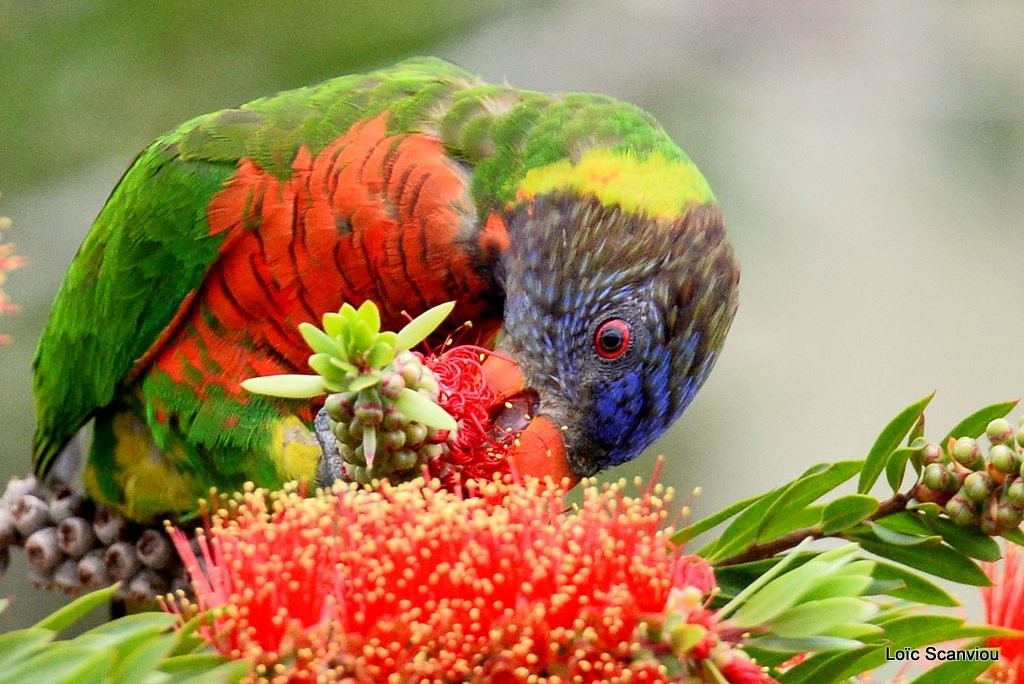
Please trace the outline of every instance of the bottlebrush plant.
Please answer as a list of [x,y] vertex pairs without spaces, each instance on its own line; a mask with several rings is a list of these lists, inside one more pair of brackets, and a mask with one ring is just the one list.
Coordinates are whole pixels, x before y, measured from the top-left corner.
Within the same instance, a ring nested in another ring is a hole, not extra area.
[[[919,672],[918,681],[1021,681],[1020,564],[1014,545],[1024,542],[1024,432],[1005,420],[1015,402],[994,404],[967,417],[936,442],[925,438],[924,413],[931,395],[905,408],[882,430],[864,459],[820,464],[764,494],[741,501],[710,517],[675,528],[673,492],[654,483],[631,490],[624,482],[603,486],[584,481],[580,505],[565,506],[565,482],[522,475],[502,457],[517,436],[493,424],[502,393],[489,385],[479,349],[446,346],[437,354],[412,351],[447,312],[431,311],[399,333],[381,332],[372,304],[327,315],[323,328],[303,327],[317,375],[248,381],[249,389],[299,396],[330,393],[316,428],[325,456],[324,488],[301,482],[276,493],[255,488],[210,498],[200,530],[170,528],[169,534],[188,574],[189,585],[163,598],[164,613],[123,618],[71,640],[54,637],[87,607],[104,602],[112,590],[91,594],[37,627],[0,636],[0,662],[15,663],[23,681],[241,681],[718,682],[841,682],[880,668],[892,654],[938,645],[949,658]],[[931,577],[984,588],[989,626],[934,610],[958,605]],[[1005,654],[998,663],[975,657],[986,644]],[[854,479],[856,493],[836,493]]]

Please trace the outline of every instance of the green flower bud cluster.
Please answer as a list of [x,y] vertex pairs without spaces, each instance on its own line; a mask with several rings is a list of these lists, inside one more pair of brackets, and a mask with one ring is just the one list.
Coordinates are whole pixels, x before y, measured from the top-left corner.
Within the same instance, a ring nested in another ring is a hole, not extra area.
[[405,351],[396,355],[390,364],[379,371],[381,378],[375,385],[358,390],[335,393],[326,398],[324,410],[329,419],[329,427],[344,465],[344,479],[366,484],[375,479],[388,479],[393,482],[418,476],[425,464],[443,457],[448,452],[447,439],[450,431],[430,425],[422,420],[413,420],[401,402],[405,390],[412,390],[436,404],[439,393],[439,386],[433,374],[415,353]]
[[453,302],[439,305],[416,317],[399,332],[381,331],[380,311],[368,300],[357,309],[346,303],[337,312],[324,314],[322,329],[308,323],[299,324],[300,333],[313,352],[308,362],[317,375],[281,375],[247,379],[241,386],[252,392],[290,398],[303,398],[329,393],[315,427],[324,452],[317,474],[322,485],[329,485],[336,479],[366,483],[379,478],[399,480],[420,474],[421,466],[444,455],[447,440],[457,429],[457,422],[438,404],[439,386],[430,369],[410,350],[436,329],[455,306]]
[[947,516],[957,524],[976,526],[987,535],[1000,535],[1019,527],[1024,519],[1024,417],[1016,431],[1007,420],[1001,418],[990,421],[986,429],[988,445],[987,453],[976,439],[969,437],[950,439],[945,449],[933,443],[922,443],[918,452],[922,468],[920,481],[912,493],[919,502],[940,504]]

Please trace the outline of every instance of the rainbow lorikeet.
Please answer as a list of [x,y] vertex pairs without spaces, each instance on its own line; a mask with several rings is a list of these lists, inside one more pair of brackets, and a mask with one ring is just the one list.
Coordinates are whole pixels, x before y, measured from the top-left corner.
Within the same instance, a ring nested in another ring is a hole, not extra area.
[[95,421],[84,477],[91,496],[139,520],[187,511],[213,486],[231,490],[247,479],[268,487],[315,471],[319,449],[309,430],[308,405],[248,394],[238,384],[251,376],[304,371],[309,352],[296,327],[346,303],[376,302],[386,329],[398,330],[411,315],[448,300],[458,302],[452,321],[472,321],[480,344],[500,344],[538,400],[533,422],[563,442],[566,470],[585,477],[634,457],[680,415],[709,374],[735,311],[738,273],[714,196],[701,173],[650,115],[631,105],[596,94],[548,94],[483,83],[471,73],[439,59],[416,59],[364,75],[342,77],[195,118],[156,140],[139,155],[110,196],[70,266],[39,344],[34,367],[38,420],[33,464],[44,476],[84,423]]

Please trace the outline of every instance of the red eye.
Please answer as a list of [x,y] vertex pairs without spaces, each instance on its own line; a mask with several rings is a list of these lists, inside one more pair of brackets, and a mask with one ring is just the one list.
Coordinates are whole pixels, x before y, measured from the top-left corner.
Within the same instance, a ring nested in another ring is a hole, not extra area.
[[604,359],[615,359],[619,357],[627,350],[630,340],[630,327],[626,321],[619,319],[610,319],[600,325],[595,335],[595,346],[598,353]]

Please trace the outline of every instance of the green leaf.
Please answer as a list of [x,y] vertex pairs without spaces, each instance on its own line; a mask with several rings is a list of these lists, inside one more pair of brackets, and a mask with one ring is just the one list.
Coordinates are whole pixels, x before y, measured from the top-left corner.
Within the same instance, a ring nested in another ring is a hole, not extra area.
[[737,609],[732,619],[733,623],[740,628],[747,628],[766,624],[799,602],[805,594],[809,592],[821,578],[829,576],[848,561],[847,556],[856,551],[856,545],[850,545],[822,553],[815,559],[799,567],[783,573],[755,592]]
[[[963,624],[963,620],[952,616],[942,615],[916,614],[896,617],[890,620],[877,622],[885,629],[885,635],[890,652],[903,648],[919,648],[928,644],[953,640],[960,637],[960,628]],[[842,675],[851,676],[879,667],[885,663],[885,642],[848,666]]]
[[178,641],[177,632],[172,631],[143,641],[126,653],[119,650],[120,656],[111,675],[111,684],[135,684],[143,674],[152,672],[159,666],[160,662],[172,652],[176,646]]
[[908,461],[912,455],[918,452],[918,449],[909,446],[899,448],[892,451],[886,461],[886,471],[887,481],[894,493],[899,492],[906,474],[906,466]]
[[309,357],[307,363],[315,372],[326,380],[340,382],[345,379],[346,373],[340,368],[332,362],[333,357],[325,353],[315,353]]
[[838,596],[819,600],[805,601],[787,610],[769,623],[768,627],[772,634],[786,638],[803,638],[819,635],[829,636],[829,631],[832,627],[845,623],[861,623],[877,612],[877,606],[865,600],[852,596]]
[[953,427],[940,443],[943,447],[950,437],[956,438],[965,437],[976,438],[983,434],[989,422],[995,419],[1005,417],[1015,407],[1019,400],[1014,400],[994,404],[981,409],[972,414]]
[[258,377],[247,379],[241,382],[243,389],[256,394],[275,396],[286,398],[308,398],[320,395],[325,393],[324,379],[319,375],[285,374]]
[[56,634],[53,630],[34,627],[10,632],[0,635],[0,672],[5,672],[41,649],[55,638]]
[[[819,583],[810,591],[802,599],[807,602],[837,597],[854,597],[859,596],[874,583],[870,574],[854,574],[852,575],[842,575],[831,578],[828,582]],[[873,562],[868,562],[873,566]]]
[[[861,461],[844,461],[832,464],[819,464],[809,469],[798,479],[765,495],[741,512],[720,536],[717,542],[697,552],[712,563],[741,551],[758,539],[761,532],[767,532],[779,536],[786,533],[778,531],[787,527],[767,527],[775,519],[784,520],[792,514],[854,476],[861,467]],[[776,538],[765,535],[765,539]]]
[[791,653],[811,652],[856,649],[864,645],[861,641],[839,637],[827,636],[811,636],[795,638],[790,638],[779,636],[771,635],[751,640],[750,643],[761,649]]
[[953,548],[973,558],[984,561],[993,562],[1001,558],[1002,554],[998,543],[993,539],[976,528],[969,526],[959,526],[947,518],[922,518],[926,525],[935,533],[941,535],[944,541]]
[[825,506],[820,523],[823,535],[830,535],[859,523],[872,514],[878,509],[879,502],[872,496],[860,494],[853,494],[836,499]]
[[932,393],[901,411],[883,430],[876,440],[864,462],[858,485],[858,493],[865,494],[871,489],[884,468],[890,453],[897,448],[916,423],[933,397]]
[[300,333],[307,344],[314,352],[327,354],[331,356],[343,356],[343,351],[335,339],[316,326],[306,322],[301,322],[298,327]]
[[116,648],[122,651],[128,651],[139,643],[154,637],[170,629],[177,621],[177,617],[168,613],[156,612],[145,612],[125,616],[101,625],[86,632],[67,642],[71,644],[86,645],[92,648]]
[[328,336],[334,340],[339,346],[340,352],[339,356],[348,356],[347,350],[339,338],[343,333],[347,325],[345,316],[338,312],[327,312],[322,316],[323,329]]
[[756,541],[762,543],[772,540],[797,530],[817,527],[821,521],[824,505],[814,504],[802,509],[797,508],[783,515],[776,515],[770,525],[759,531]]
[[941,543],[941,536],[935,535],[923,536],[905,533],[893,530],[886,526],[875,522],[865,523],[875,538],[884,543],[892,546],[907,547],[913,546],[934,547]]
[[840,673],[845,672],[850,665],[875,649],[870,646],[844,651],[827,651],[812,655],[792,669],[780,674],[777,678],[782,684],[817,684],[821,682],[832,682],[841,681]]
[[[861,468],[863,464],[859,461],[844,461],[831,464],[818,464],[788,486],[786,492],[771,505],[764,515],[758,528],[757,541],[766,541],[785,534],[799,527],[780,528],[771,525],[775,520],[791,518],[793,514],[854,476]],[[770,529],[772,534],[765,534]]]
[[416,391],[404,388],[395,402],[396,408],[411,419],[433,428],[455,431],[457,427],[456,421],[440,406]]
[[353,364],[341,358],[333,356],[329,358],[331,364],[336,368],[341,370],[346,376],[351,375],[355,375],[359,373],[359,369]]
[[351,356],[356,354],[361,355],[365,354],[375,340],[377,334],[379,329],[371,329],[366,321],[361,319],[358,319],[350,323],[346,331],[349,335],[351,340],[349,354]]
[[172,678],[171,682],[178,682],[190,684],[226,684],[238,682],[250,670],[250,663],[244,659],[226,662],[210,670],[200,671],[181,678]]
[[991,584],[989,578],[969,557],[950,547],[943,544],[923,545],[896,545],[878,542],[874,536],[876,530],[860,532],[853,530],[847,536],[861,543],[864,549],[872,553],[933,575],[959,583],[980,586],[987,586]]
[[346,384],[346,391],[353,392],[357,392],[374,386],[380,383],[381,379],[379,375],[375,373],[368,373],[357,376]]
[[455,307],[455,301],[450,301],[427,310],[411,321],[398,332],[396,343],[396,351],[400,352],[410,349],[424,340],[439,326]]
[[218,653],[202,652],[175,656],[163,660],[160,666],[161,671],[173,675],[187,675],[209,670],[226,662],[225,658]]
[[77,684],[87,684],[103,682],[113,663],[115,656],[114,652],[103,649],[98,650],[82,646],[67,644],[61,644],[59,648],[48,648],[12,669],[0,675],[0,683],[23,684],[29,682],[73,682]]
[[677,531],[672,537],[672,543],[679,545],[688,542],[696,537],[746,509],[766,495],[756,495],[733,504],[721,511]]
[[914,424],[909,433],[906,442],[908,447],[913,445],[915,440],[922,439],[924,435],[925,425],[925,417],[923,413]]
[[366,300],[360,306],[357,311],[359,320],[374,334],[379,333],[381,325],[381,320],[379,310],[376,304],[370,300]]
[[1020,528],[1016,528],[1006,532],[1002,536],[1009,541],[1018,545],[1024,546],[1024,532]]
[[33,627],[60,632],[77,622],[97,607],[108,603],[111,598],[116,591],[119,585],[114,585],[85,594],[36,623]]
[[884,592],[890,595],[907,601],[945,607],[955,607],[960,604],[943,589],[923,577],[904,567],[878,561],[872,574],[877,581],[886,582],[898,581],[902,588]]
[[974,682],[982,673],[993,665],[993,661],[956,661],[946,662],[931,667],[922,675],[911,681],[915,684],[948,684],[952,682]]
[[395,350],[394,346],[385,342],[378,340],[372,346],[367,355],[367,363],[373,368],[378,369],[382,369],[394,360],[395,356]]

